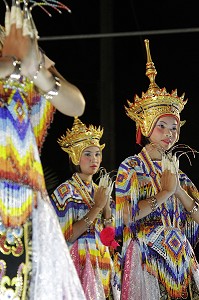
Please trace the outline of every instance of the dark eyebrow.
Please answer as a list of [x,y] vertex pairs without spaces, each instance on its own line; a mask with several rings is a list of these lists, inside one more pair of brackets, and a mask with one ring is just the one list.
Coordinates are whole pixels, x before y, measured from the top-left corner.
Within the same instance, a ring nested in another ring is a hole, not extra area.
[[100,153],[101,151],[100,150],[96,151],[93,152],[89,150],[85,150],[85,151],[82,152],[85,153]]
[[[158,121],[161,122],[165,124],[167,124],[165,121],[161,120]],[[178,125],[178,123],[174,123],[171,125]]]

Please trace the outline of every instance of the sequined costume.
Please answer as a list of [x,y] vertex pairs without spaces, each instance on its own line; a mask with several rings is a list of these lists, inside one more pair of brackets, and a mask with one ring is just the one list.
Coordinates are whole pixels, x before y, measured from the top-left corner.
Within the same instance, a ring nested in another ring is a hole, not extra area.
[[[152,161],[146,149],[144,147],[141,152],[137,155],[129,157],[121,163],[118,171],[116,183],[116,227],[117,237],[123,244],[123,248],[122,253],[117,253],[115,263],[118,271],[118,275],[115,279],[117,284],[121,287],[121,274],[123,267],[122,294],[121,299],[136,300],[141,300],[186,299],[188,290],[190,291],[191,299],[199,299],[199,266],[196,260],[192,246],[195,247],[199,234],[199,225],[194,222],[179,200],[173,195],[163,204],[156,210],[140,220],[135,221],[135,216],[139,211],[138,205],[139,201],[154,195],[160,191],[161,161]],[[184,173],[180,171],[179,176],[181,186],[195,199],[199,199],[199,194],[196,188],[190,180]],[[123,211],[125,203],[130,203],[132,215],[128,226],[124,226]]]
[[[51,196],[51,200],[59,219],[61,227],[79,276],[86,295],[87,300],[97,299],[98,300],[110,299],[110,295],[113,273],[113,264],[109,250],[107,246],[105,246],[101,243],[99,235],[104,226],[101,212],[97,217],[94,224],[74,242],[70,244],[67,240],[73,235],[73,223],[83,218],[89,211],[93,204],[94,190],[97,189],[97,185],[93,181],[90,183],[82,181],[78,174],[74,173],[72,177],[57,187]],[[115,293],[113,287],[114,299],[119,299],[118,292]]]
[[40,300],[84,299],[84,295],[74,266],[64,240],[57,218],[51,205],[46,191],[42,167],[40,160],[40,153],[48,128],[53,117],[54,110],[53,106],[36,92],[33,85],[30,81],[26,81],[22,78],[18,81],[0,81],[0,204],[0,286],[0,299]]

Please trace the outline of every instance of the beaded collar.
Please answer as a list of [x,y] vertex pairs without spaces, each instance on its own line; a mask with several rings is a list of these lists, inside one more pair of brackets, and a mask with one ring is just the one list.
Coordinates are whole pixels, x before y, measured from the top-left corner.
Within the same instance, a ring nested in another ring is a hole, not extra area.
[[94,204],[94,191],[96,187],[97,189],[97,185],[92,182],[94,181],[90,182],[92,183],[84,182],[77,173],[76,173],[72,175],[73,183],[73,184],[76,188],[82,197],[83,200],[87,205],[91,209]]

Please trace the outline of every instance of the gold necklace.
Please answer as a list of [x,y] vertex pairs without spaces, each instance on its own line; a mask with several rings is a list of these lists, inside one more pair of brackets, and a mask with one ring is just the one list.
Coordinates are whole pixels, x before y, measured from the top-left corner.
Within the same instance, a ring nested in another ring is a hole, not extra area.
[[[85,185],[80,177],[76,172],[75,175],[74,173],[72,177],[73,181],[73,184],[77,189],[82,197],[82,200],[86,203],[89,208],[93,208],[92,207],[94,204],[94,199],[93,199],[88,191],[88,189]],[[94,185],[96,186],[94,187],[92,182],[91,181],[92,188],[95,188],[94,189],[98,186]]]

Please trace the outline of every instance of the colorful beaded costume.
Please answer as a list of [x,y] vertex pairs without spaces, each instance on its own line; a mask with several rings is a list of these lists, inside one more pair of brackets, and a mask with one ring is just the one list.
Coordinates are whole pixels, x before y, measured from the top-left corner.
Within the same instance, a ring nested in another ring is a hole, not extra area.
[[0,299],[20,299],[24,300],[47,299],[84,299],[83,291],[62,234],[59,224],[48,199],[39,154],[54,112],[54,108],[49,102],[38,95],[34,89],[32,83],[22,79],[18,82],[0,81],[0,159],[1,163],[0,174],[0,293]]
[[[100,233],[104,227],[101,212],[96,219],[94,225],[92,226],[85,232],[73,243],[67,242],[73,260],[82,284],[87,299],[94,299],[103,300],[109,296],[111,287],[113,264],[108,247],[103,245],[100,239]],[[52,203],[58,216],[61,227],[66,240],[70,239],[73,233],[72,227],[75,222],[83,218],[89,211],[93,204],[94,189],[97,189],[97,185],[92,182],[90,183],[82,181],[76,172],[72,177],[72,178],[66,181],[56,188],[51,197],[52,199]]]
[[[193,284],[194,278],[199,288],[199,266],[197,262],[191,245],[194,247],[199,236],[199,225],[192,221],[190,215],[175,196],[171,197],[154,212],[139,221],[133,221],[136,215],[139,211],[138,206],[139,200],[145,199],[154,195],[160,190],[161,162],[151,160],[145,148],[143,148],[139,155],[130,157],[123,161],[119,167],[116,184],[116,192],[117,210],[116,215],[117,225],[117,237],[124,242],[122,257],[125,277],[123,278],[122,299],[127,299],[131,300],[140,299],[175,299],[182,298],[186,299],[187,292],[190,288],[193,298],[198,295],[198,290]],[[181,171],[179,175],[181,186],[195,199],[199,199],[199,194],[196,188],[187,176]],[[123,211],[125,203],[130,203],[132,214],[132,220],[129,221],[129,226],[124,228],[123,221]],[[123,264],[119,258],[118,263]],[[119,265],[116,265],[121,272]],[[129,267],[126,270],[125,265]]]
[[[29,79],[21,76],[21,62],[14,57],[6,56],[13,60],[14,72],[7,77],[0,80],[0,300],[60,300],[85,299],[81,285],[60,228],[57,218],[51,205],[47,194],[40,157],[41,149],[55,110],[51,103],[47,101]],[[6,6],[5,21],[5,29],[0,25],[0,56],[2,56],[5,38],[10,34],[12,24],[15,28],[23,30],[19,33],[33,39],[38,37],[36,28],[30,12],[35,5],[56,7],[61,8],[65,6],[55,1],[51,4],[46,1],[42,3],[31,2],[32,7],[29,11],[29,1],[17,1],[13,0],[10,11],[8,3],[4,1]],[[54,64],[43,54],[42,67],[50,68]],[[38,72],[42,69],[40,63]]]
[[[71,244],[69,241],[73,234],[73,226],[75,222],[82,219],[90,210],[94,204],[94,194],[98,187],[93,181],[89,182],[83,181],[76,171],[70,179],[66,181],[56,188],[51,197],[51,201],[58,216],[61,227],[75,265],[84,290],[87,300],[97,299],[99,300],[112,299],[113,293],[115,300],[119,299],[118,291],[113,286],[113,278],[114,274],[112,258],[108,246],[103,245],[100,239],[100,234],[104,226],[104,219],[101,211],[96,218],[93,224],[79,237]],[[61,137],[58,142],[62,149],[69,154],[70,159],[75,166],[79,165],[82,152],[86,148],[94,146],[102,150],[105,146],[105,144],[100,145],[100,140],[103,134],[103,129],[90,125],[88,127],[75,116],[71,130],[67,129],[66,134]],[[112,212],[115,215],[115,205],[112,200],[111,206]]]
[[[116,235],[122,246],[122,251],[115,254],[115,266],[117,273],[115,280],[116,284],[121,288],[121,299],[136,300],[161,300],[186,299],[199,300],[199,265],[197,261],[193,250],[198,240],[199,234],[199,225],[194,222],[190,214],[184,207],[178,198],[174,195],[168,198],[166,202],[157,207],[147,216],[137,220],[136,217],[139,213],[139,201],[150,198],[158,193],[161,189],[162,161],[153,161],[150,156],[144,146],[139,154],[127,158],[120,164],[116,181]],[[140,144],[142,136],[149,138],[153,129],[160,116],[170,115],[178,120],[180,125],[184,125],[180,120],[180,113],[183,109],[187,101],[184,101],[184,95],[178,98],[176,90],[170,94],[164,89],[160,89],[155,82],[156,70],[152,61],[149,49],[149,41],[145,40],[147,55],[147,69],[146,74],[150,80],[149,88],[146,93],[142,93],[142,97],[135,96],[134,103],[127,102],[130,106],[125,108],[128,116],[136,122],[137,143]],[[180,169],[178,173],[180,184],[185,191],[198,203],[199,201],[199,193],[194,185],[188,177]],[[124,213],[128,209],[128,225],[124,226]]]

